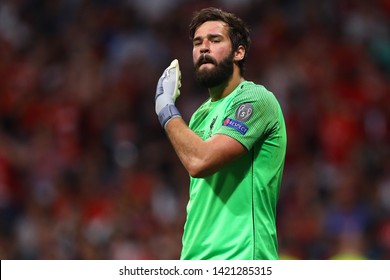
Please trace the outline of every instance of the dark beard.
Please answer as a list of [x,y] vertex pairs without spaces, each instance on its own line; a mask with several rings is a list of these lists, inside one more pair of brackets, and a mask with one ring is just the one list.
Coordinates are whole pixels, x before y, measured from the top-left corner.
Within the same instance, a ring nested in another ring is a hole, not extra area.
[[[206,54],[199,59],[195,66],[195,77],[197,82],[202,86],[208,88],[212,88],[217,86],[227,81],[232,76],[233,72],[233,53],[231,53],[218,64],[213,58]],[[215,65],[214,69],[208,70],[199,70],[199,68],[204,62],[209,62]]]

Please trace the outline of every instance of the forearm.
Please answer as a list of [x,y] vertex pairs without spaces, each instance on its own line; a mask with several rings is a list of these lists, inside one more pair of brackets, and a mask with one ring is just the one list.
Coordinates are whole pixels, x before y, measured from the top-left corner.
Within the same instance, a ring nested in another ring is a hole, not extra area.
[[168,137],[172,145],[180,160],[184,166],[191,176],[196,177],[203,177],[212,174],[214,170],[212,166],[208,166],[210,160],[210,151],[208,151],[208,147],[207,143],[191,130],[187,125],[182,118],[175,118],[170,121],[166,126],[165,130]]
[[246,152],[246,148],[234,139],[228,136],[220,134],[217,134],[206,140],[201,138],[188,127],[182,118],[175,118],[168,122],[165,128],[169,139],[179,158],[186,169],[192,177],[206,177],[211,175],[223,166]]

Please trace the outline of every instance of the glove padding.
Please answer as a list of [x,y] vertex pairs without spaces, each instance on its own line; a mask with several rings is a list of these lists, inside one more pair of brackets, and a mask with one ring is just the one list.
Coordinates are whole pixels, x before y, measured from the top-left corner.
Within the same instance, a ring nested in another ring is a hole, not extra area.
[[165,128],[168,122],[173,118],[177,117],[181,117],[181,115],[175,105],[174,106],[175,101],[180,94],[181,80],[181,73],[179,67],[179,63],[177,59],[176,59],[171,62],[169,67],[165,69],[157,84],[155,100],[155,107],[156,113],[163,128]]

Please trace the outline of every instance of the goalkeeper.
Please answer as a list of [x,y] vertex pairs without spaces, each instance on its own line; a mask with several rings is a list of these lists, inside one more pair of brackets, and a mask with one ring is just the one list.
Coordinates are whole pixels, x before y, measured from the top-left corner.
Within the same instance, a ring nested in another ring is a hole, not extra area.
[[243,78],[245,61],[250,45],[249,31],[245,23],[233,14],[214,8],[206,8],[195,14],[190,25],[190,34],[193,44],[193,58],[196,80],[203,86],[208,89],[209,97],[194,113],[188,125],[184,122],[175,104],[175,100],[180,94],[181,77],[178,60],[174,60],[162,75],[157,84],[155,109],[160,122],[180,160],[190,175],[189,201],[187,207],[187,217],[183,232],[181,259],[211,259],[224,260],[237,259],[246,260],[278,258],[278,245],[276,225],[276,208],[281,182],[284,164],[287,138],[285,124],[281,108],[275,96],[265,88]]

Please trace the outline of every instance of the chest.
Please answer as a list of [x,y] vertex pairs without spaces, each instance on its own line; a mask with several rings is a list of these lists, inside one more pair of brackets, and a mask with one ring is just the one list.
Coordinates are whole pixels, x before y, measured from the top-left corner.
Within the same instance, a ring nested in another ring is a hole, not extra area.
[[212,108],[206,108],[196,114],[193,118],[191,122],[190,127],[196,134],[204,140],[206,140],[216,133],[222,125],[224,117],[224,111],[220,106]]

